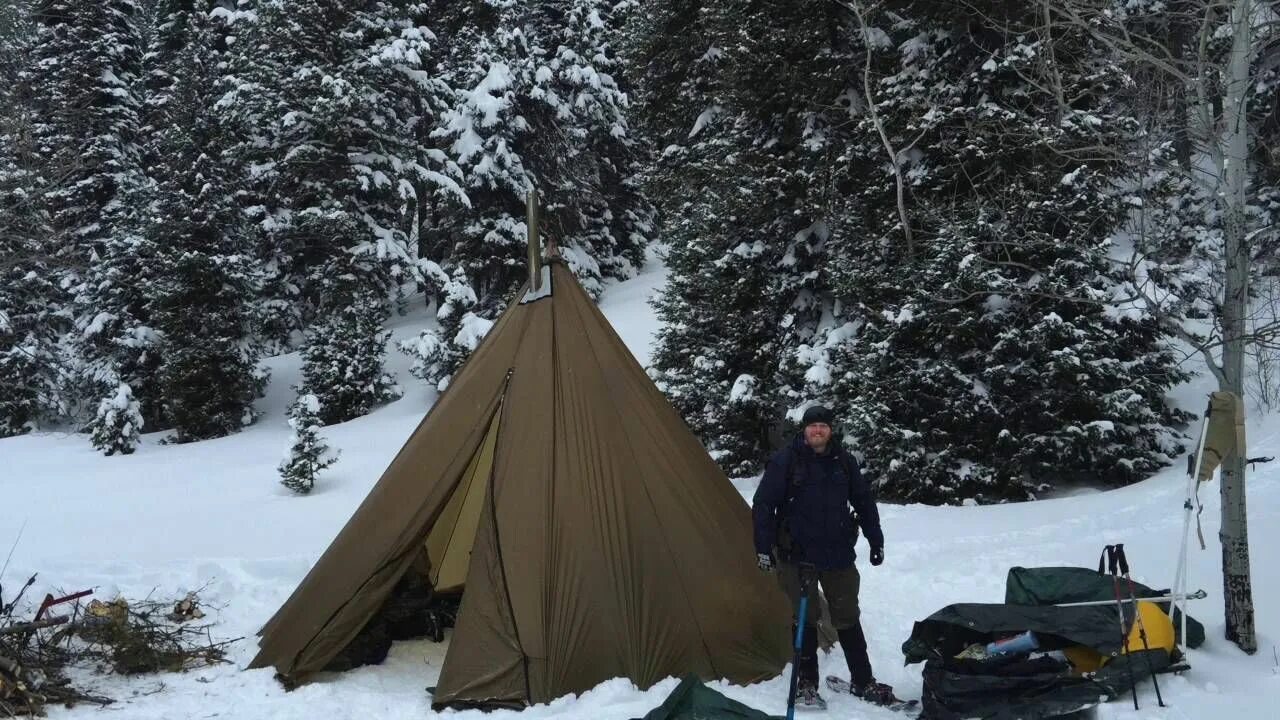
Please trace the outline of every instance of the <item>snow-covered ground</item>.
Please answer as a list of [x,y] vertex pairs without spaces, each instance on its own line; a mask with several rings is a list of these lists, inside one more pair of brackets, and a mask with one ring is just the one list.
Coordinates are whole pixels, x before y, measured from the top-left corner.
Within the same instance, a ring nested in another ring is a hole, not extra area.
[[[283,417],[299,374],[296,354],[271,359],[271,390],[260,403],[262,421],[233,437],[181,446],[163,444],[152,434],[132,456],[103,458],[81,437],[48,433],[0,441],[0,554],[14,553],[2,578],[7,596],[34,571],[40,580],[28,597],[43,597],[45,590],[95,588],[97,597],[175,597],[199,587],[224,637],[247,637],[231,648],[235,665],[133,679],[86,677],[81,680],[120,702],[107,708],[54,709],[51,718],[111,717],[133,719],[229,718],[236,720],[416,718],[432,717],[426,687],[435,683],[445,647],[426,641],[397,643],[385,664],[324,678],[287,694],[266,671],[242,671],[255,652],[254,632],[286,598],[370,488],[432,402],[435,394],[409,375],[407,357],[392,351],[389,364],[407,390],[404,397],[363,418],[326,429],[326,436],[343,454],[310,497],[296,497],[279,485],[276,470],[290,432]],[[920,696],[920,666],[902,667],[899,648],[916,620],[951,602],[999,602],[1010,565],[1093,564],[1103,544],[1125,542],[1136,579],[1156,587],[1172,584],[1181,528],[1184,473],[1177,466],[1131,488],[993,507],[885,506],[882,511],[888,541],[884,566],[864,569],[863,616],[880,679],[895,685],[906,698]],[[1209,641],[1191,656],[1191,672],[1161,679],[1168,709],[1158,709],[1150,685],[1142,687],[1143,710],[1135,714],[1128,700],[1100,707],[1098,718],[1190,719],[1275,718],[1280,700],[1280,672],[1272,653],[1280,638],[1280,467],[1280,462],[1261,466],[1247,478],[1260,652],[1249,658],[1222,639],[1217,483],[1204,488],[1207,551],[1194,550],[1192,584],[1210,592],[1192,611],[1207,626]],[[624,679],[520,713],[445,712],[458,720],[520,720],[553,716],[597,720],[637,718],[659,703],[677,683],[673,677],[642,693]],[[646,301],[661,284],[665,270],[656,262],[639,278],[609,288],[600,306],[641,362],[647,362],[657,322]],[[786,680],[782,677],[750,687],[716,686],[728,695],[769,712],[783,714]],[[1250,418],[1250,455],[1280,455],[1280,416]],[[827,717],[898,717],[847,698],[833,698]],[[1177,401],[1199,411],[1210,383],[1202,379],[1179,389]],[[421,314],[394,319],[395,340],[413,337],[429,321]],[[822,659],[823,673],[846,673],[838,652]],[[755,481],[742,479],[734,483],[749,498]]]

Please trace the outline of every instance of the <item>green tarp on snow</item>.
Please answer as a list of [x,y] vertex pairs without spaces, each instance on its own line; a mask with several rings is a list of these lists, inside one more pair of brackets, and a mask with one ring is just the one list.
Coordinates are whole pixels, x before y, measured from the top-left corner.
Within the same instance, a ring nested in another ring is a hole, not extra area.
[[783,720],[778,716],[770,715],[752,708],[740,702],[733,700],[706,686],[695,675],[687,675],[662,704],[645,715],[641,720]]
[[[1015,605],[1041,606],[1071,603],[1115,600],[1112,577],[1089,568],[1073,567],[1044,567],[1032,568],[1014,567],[1008,571],[1005,603]],[[1188,615],[1186,647],[1197,648],[1206,640],[1204,626]],[[1134,593],[1138,598],[1168,595],[1170,591],[1153,589],[1134,581]],[[1175,634],[1181,642],[1181,611],[1173,615]],[[1167,614],[1170,610],[1169,603],[1157,603]],[[1127,582],[1123,580],[1122,595],[1128,597]],[[1109,611],[1114,618],[1114,606]]]

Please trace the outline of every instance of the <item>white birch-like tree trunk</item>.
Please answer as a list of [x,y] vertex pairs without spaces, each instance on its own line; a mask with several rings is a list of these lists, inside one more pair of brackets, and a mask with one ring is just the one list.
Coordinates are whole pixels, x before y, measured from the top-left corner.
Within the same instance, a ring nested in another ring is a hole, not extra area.
[[[1246,217],[1249,137],[1247,102],[1253,53],[1253,0],[1236,0],[1232,9],[1233,39],[1227,75],[1229,79],[1224,104],[1222,146],[1223,183],[1219,195],[1224,211],[1224,244],[1225,282],[1222,308],[1223,354],[1221,388],[1244,398],[1244,366],[1248,296],[1250,245]],[[1245,489],[1246,447],[1239,447],[1232,457],[1224,459],[1221,475],[1221,540],[1226,637],[1248,653],[1257,652],[1251,585]]]

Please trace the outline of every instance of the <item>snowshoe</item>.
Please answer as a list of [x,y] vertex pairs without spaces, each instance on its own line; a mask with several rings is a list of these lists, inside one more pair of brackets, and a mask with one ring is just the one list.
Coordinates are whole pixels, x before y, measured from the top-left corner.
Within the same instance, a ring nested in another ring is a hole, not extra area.
[[795,697],[795,706],[798,709],[811,710],[827,710],[827,703],[814,687],[803,687],[797,689]]
[[914,715],[918,711],[920,703],[918,700],[906,700],[899,698],[895,695],[891,686],[873,681],[867,686],[863,688],[853,688],[848,680],[838,676],[827,676],[826,681],[828,688],[835,692],[851,694],[866,702],[881,706],[897,712],[902,712]]

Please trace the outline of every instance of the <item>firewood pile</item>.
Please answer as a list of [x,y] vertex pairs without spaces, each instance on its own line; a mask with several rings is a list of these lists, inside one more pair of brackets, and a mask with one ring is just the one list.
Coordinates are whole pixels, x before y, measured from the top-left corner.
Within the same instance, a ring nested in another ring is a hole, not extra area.
[[146,599],[133,601],[120,597],[107,601],[92,598],[91,589],[59,596],[47,595],[32,612],[29,603],[23,606],[30,615],[19,615],[20,604],[26,591],[35,584],[35,575],[7,602],[0,586],[0,718],[44,715],[45,708],[54,705],[72,706],[81,703],[108,705],[112,700],[74,686],[67,673],[70,668],[85,668],[101,673],[130,675],[160,672],[178,672],[226,662],[225,649],[238,639],[215,641],[211,633],[212,623],[202,622],[205,614],[196,591],[176,601]]

